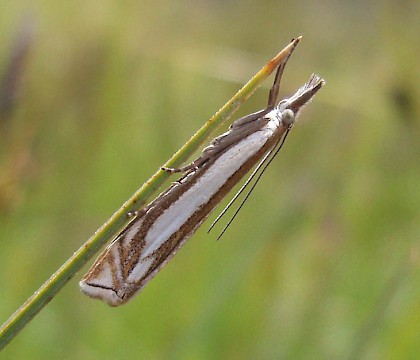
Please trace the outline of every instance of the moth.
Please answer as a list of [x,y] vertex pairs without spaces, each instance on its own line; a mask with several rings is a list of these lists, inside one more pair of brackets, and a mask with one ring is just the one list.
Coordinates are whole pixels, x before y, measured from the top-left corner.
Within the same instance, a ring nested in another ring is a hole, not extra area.
[[100,299],[112,306],[118,306],[127,302],[145,286],[177,252],[230,191],[254,166],[254,175],[263,165],[267,166],[278,152],[303,106],[309,102],[326,82],[314,73],[305,84],[292,96],[277,102],[281,79],[286,63],[301,38],[297,38],[292,41],[283,60],[278,67],[273,84],[269,92],[267,108],[241,118],[233,122],[228,131],[213,140],[203,151],[201,156],[188,165],[178,169],[163,169],[172,172],[184,172],[183,176],[171,185],[136,215],[132,221],[103,252],[80,282],[81,291],[91,297]]

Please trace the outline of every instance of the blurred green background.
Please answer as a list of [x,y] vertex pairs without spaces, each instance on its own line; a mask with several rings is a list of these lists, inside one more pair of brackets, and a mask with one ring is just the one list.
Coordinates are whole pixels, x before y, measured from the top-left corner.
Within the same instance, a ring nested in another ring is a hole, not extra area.
[[[80,294],[77,284],[87,265],[2,352],[1,359],[417,359],[420,352],[420,169],[419,12],[419,1],[298,1],[288,4],[278,1],[69,1],[2,1],[0,5],[0,71],[3,86],[14,49],[22,45],[24,52],[12,98],[3,96],[0,129],[0,318],[2,323],[221,106],[270,58],[297,35],[305,36],[288,64],[283,81],[282,96],[290,95],[316,71],[328,82],[301,116],[282,151],[224,237],[216,243],[217,231],[207,235],[208,221],[158,276],[131,303],[115,309]],[[272,78],[237,112],[237,117],[264,107]]]

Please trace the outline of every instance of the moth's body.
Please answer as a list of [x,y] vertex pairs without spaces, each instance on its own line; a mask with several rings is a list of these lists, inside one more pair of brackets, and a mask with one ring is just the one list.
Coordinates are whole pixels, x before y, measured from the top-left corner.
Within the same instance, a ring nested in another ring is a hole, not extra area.
[[[117,306],[126,302],[146,284],[170,259],[203,222],[226,195],[248,172],[279,144],[284,135],[291,127],[297,112],[324,83],[320,78],[313,76],[308,83],[292,97],[279,103],[276,107],[270,105],[265,109],[235,121],[227,132],[218,137],[205,149],[200,157],[182,170],[186,170],[186,174],[157,197],[128,225],[98,259],[80,283],[81,290],[89,296],[102,299],[110,305]],[[287,58],[278,70],[280,76]],[[275,84],[280,81],[276,77]]]
[[104,300],[114,306],[122,304],[144,286],[177,251],[210,214],[215,207],[249,170],[268,152],[287,129],[273,111],[259,121],[260,130],[256,130],[254,123],[245,124],[241,129],[244,133],[251,132],[245,138],[232,140],[228,132],[215,139],[213,144],[202,153],[218,151],[219,143],[231,142],[232,144],[217,157],[211,157],[201,166],[190,171],[149,204],[145,213],[130,223],[99,259],[82,281],[82,290],[87,292],[90,296],[103,298],[104,293],[108,293]]

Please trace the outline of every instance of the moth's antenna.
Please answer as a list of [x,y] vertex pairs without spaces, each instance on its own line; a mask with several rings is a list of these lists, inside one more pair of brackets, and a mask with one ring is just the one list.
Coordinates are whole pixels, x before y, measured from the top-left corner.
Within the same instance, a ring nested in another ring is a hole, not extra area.
[[[245,183],[238,192],[212,224],[209,230],[209,232],[231,206],[238,197],[255,177],[255,182],[228,223],[219,236],[218,239],[222,236],[235,218],[257,184],[267,168],[276,156],[284,144],[293,123],[295,116],[305,103],[309,102],[315,94],[326,82],[318,76],[313,74],[307,83],[302,87],[291,97],[287,100],[288,104],[286,109],[282,113],[282,123],[290,125],[282,139],[279,139],[273,148],[263,159],[257,166]],[[279,83],[284,67],[280,66],[276,75],[275,83],[270,91],[268,108],[277,91],[276,87]],[[261,173],[257,174],[261,169]]]
[[[276,144],[272,151],[269,152],[267,157],[266,155],[261,163],[257,166],[256,170],[259,170],[264,163],[261,171],[258,175],[250,189],[235,212],[218,237],[217,240],[219,240],[236,217],[239,212],[249,197],[261,178],[264,173],[268,167],[277,155],[283,146],[288,135],[290,131],[290,127],[286,132],[284,136],[279,142],[281,141],[280,145]],[[257,175],[255,170],[250,177],[244,185],[248,185],[254,175]],[[273,153],[274,149],[276,149],[271,158],[264,164],[267,158]],[[227,210],[227,208],[224,208],[223,215]],[[239,191],[243,191],[242,187]],[[227,205],[229,206],[232,204],[230,203]],[[237,198],[236,194],[234,199]],[[219,216],[217,220],[221,217]],[[277,145],[278,147],[276,150]]]
[[[292,40],[294,42],[294,46],[291,51],[288,55],[278,67],[272,87],[270,88],[266,110],[271,111],[275,106],[279,92],[280,85],[282,76],[287,62],[291,54],[296,46],[300,40],[300,38]],[[253,179],[258,172],[277,146],[279,142],[277,142],[271,151],[268,152],[263,158],[246,181],[235,195],[228,204],[212,223],[207,232],[208,234],[220,219],[227,211],[245,189]]]
[[255,176],[258,171],[260,170],[264,163],[267,159],[270,156],[277,145],[278,144],[276,144],[271,151],[266,154],[257,166],[253,171],[246,181],[237,192],[235,195],[229,202],[222,211],[213,222],[209,228],[207,232],[208,233],[211,231],[216,224],[227,211],[236,200],[249,184]]

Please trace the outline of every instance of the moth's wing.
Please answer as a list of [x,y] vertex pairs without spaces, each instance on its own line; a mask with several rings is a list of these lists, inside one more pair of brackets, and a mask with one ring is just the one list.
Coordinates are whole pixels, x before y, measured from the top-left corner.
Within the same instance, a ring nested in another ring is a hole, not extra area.
[[[216,156],[217,156],[224,152],[232,146],[241,141],[249,135],[254,133],[267,124],[269,120],[263,116],[266,114],[265,110],[247,116],[237,120],[232,124],[228,131],[217,137],[212,141],[210,145],[203,149],[202,155],[191,163],[197,167],[205,163]],[[248,117],[252,115],[252,121]]]
[[[145,218],[144,215],[132,221],[100,255],[91,268],[82,279],[79,284],[82,292],[91,297],[103,300],[112,306],[117,306],[127,301],[126,293],[129,289],[130,285],[127,280],[135,265],[144,262],[144,250],[147,245],[141,230]],[[148,270],[144,269],[145,273]]]
[[179,168],[175,168],[167,169],[173,172],[180,172],[193,171],[213,158],[213,157],[222,153],[231,146],[242,140],[246,136],[256,131],[260,127],[266,124],[268,120],[263,118],[269,110],[265,109],[245,116],[233,122],[228,131],[215,138],[205,149],[204,147],[202,154],[196,159],[187,165]]

